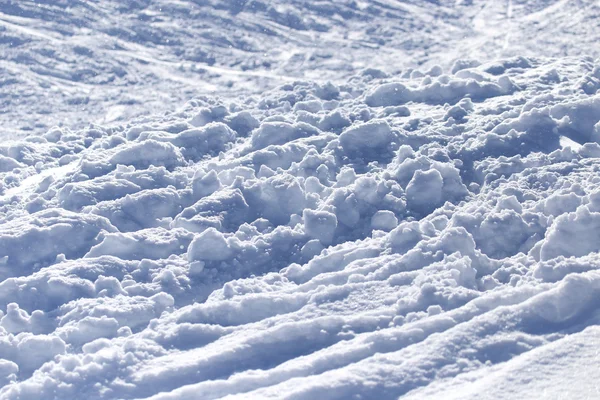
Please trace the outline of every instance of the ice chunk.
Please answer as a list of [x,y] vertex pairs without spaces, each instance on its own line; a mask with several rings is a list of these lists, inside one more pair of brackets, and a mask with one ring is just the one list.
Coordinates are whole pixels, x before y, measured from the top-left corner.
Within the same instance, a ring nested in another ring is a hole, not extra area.
[[173,145],[169,143],[164,143],[154,140],[147,140],[140,143],[125,146],[125,148],[118,150],[110,159],[110,163],[115,166],[118,164],[127,165],[131,165],[139,169],[144,169],[153,166],[163,166],[168,169],[172,169],[178,166],[185,165],[185,161],[180,151]]
[[438,170],[434,169],[425,171],[421,170],[417,170],[407,186],[406,191],[407,200],[409,208],[422,214],[426,214],[432,211],[441,205],[443,200],[442,196],[443,180],[442,176]]
[[372,120],[372,121],[354,126],[352,126],[344,131],[339,138],[342,149],[349,155],[353,157],[361,157],[365,159],[378,159],[389,150],[390,144],[395,137],[392,130],[387,121],[383,120]]
[[388,210],[380,210],[373,215],[371,219],[371,227],[374,229],[386,231],[390,231],[395,228],[398,224],[398,220],[394,213]]
[[548,260],[562,255],[567,257],[572,256],[583,256],[593,252],[600,252],[600,213],[596,212],[590,212],[587,206],[579,206],[576,211],[558,216],[548,231],[540,252],[541,260]]
[[263,122],[260,127],[253,131],[251,138],[252,148],[255,150],[261,149],[270,145],[279,144],[283,144],[296,139],[317,135],[320,132],[315,128],[305,123],[301,122],[295,124],[291,124],[284,122]]
[[306,234],[310,237],[319,240],[324,245],[328,245],[332,242],[337,225],[337,219],[335,214],[325,211],[314,211],[306,208],[303,213],[303,217]]
[[209,228],[195,237],[192,241],[187,252],[187,258],[189,262],[200,261],[220,261],[229,259],[234,254],[223,234],[214,228]]

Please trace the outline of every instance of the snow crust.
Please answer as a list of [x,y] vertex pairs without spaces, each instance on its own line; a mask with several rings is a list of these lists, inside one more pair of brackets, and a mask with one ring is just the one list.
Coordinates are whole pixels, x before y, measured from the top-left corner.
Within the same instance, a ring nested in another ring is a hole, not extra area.
[[[90,98],[88,111],[75,114],[95,122],[101,107],[115,114],[81,129],[39,124],[40,134],[0,142],[0,399],[440,399],[593,398],[597,395],[600,272],[600,65],[595,48],[564,50],[559,43],[569,43],[599,11],[591,2],[460,1],[328,2],[193,1],[78,2],[69,0],[38,2],[25,1],[0,4],[0,45],[9,55],[0,61],[0,70],[18,71],[27,53],[39,66],[0,83],[0,91],[29,99],[0,118],[0,125],[32,106],[40,76],[78,88],[104,87]],[[216,85],[219,95],[196,96],[174,111],[128,119],[165,105],[166,100],[193,97],[202,85]],[[97,75],[63,69],[86,59]],[[154,98],[133,90],[153,86],[165,95]],[[470,36],[443,44],[448,37],[460,35],[468,19]],[[310,35],[322,39],[321,47],[307,52]],[[187,62],[201,63],[207,69],[190,71]],[[487,48],[498,42],[508,44],[502,51]],[[57,110],[53,117],[63,118],[73,111]],[[530,38],[534,24],[545,34]],[[116,19],[134,15],[137,19],[115,24]],[[204,50],[195,31],[211,44]],[[395,68],[378,68],[402,57]],[[229,86],[225,76],[243,76]],[[139,61],[118,63],[119,57],[132,57]],[[473,52],[457,56],[468,44]],[[55,54],[42,48],[52,42]],[[106,44],[91,46],[101,36]]]

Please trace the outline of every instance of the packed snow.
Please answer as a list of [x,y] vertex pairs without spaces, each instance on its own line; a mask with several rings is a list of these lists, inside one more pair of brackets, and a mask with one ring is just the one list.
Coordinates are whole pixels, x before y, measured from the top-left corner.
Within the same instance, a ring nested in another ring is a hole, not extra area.
[[599,390],[600,202],[600,61],[594,44],[599,7],[593,1],[301,1],[263,3],[259,1],[0,1],[0,132],[6,139],[0,143],[0,399],[440,399],[597,398]]

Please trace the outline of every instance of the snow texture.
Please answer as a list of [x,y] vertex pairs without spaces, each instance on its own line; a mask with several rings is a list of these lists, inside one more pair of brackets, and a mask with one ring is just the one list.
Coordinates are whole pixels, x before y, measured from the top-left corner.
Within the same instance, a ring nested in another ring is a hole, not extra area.
[[[373,106],[382,102],[403,103],[411,99],[439,103],[454,101],[468,93],[472,99],[510,90],[498,77],[510,68],[528,68],[527,57],[600,56],[600,32],[597,28],[600,9],[594,0],[407,0],[401,1],[305,0],[95,0],[1,0],[0,10],[0,137],[46,132],[55,125],[71,129],[82,129],[91,123],[105,126],[125,123],[134,117],[174,110],[191,97],[214,94],[234,98],[242,94],[260,93],[285,83],[301,79],[318,82],[321,88],[315,94],[321,100],[334,100],[337,88],[327,82],[342,84],[356,73],[378,79],[389,73],[434,78],[478,66],[482,62],[490,62],[484,70],[493,77],[464,75],[454,82],[425,82],[417,87],[396,83],[373,89],[368,102]],[[580,76],[580,85],[590,95],[600,87],[600,68]],[[200,108],[193,125],[223,120],[222,108]],[[308,100],[293,107],[313,113],[321,104]],[[246,115],[228,121],[254,128]],[[550,81],[560,79],[551,70],[543,78]],[[495,60],[516,57],[504,63]]]
[[596,44],[599,7],[592,1],[317,1],[47,1],[0,1],[0,107],[0,131],[7,139],[0,142],[0,399],[440,399],[591,398],[597,397],[600,278],[600,67]]

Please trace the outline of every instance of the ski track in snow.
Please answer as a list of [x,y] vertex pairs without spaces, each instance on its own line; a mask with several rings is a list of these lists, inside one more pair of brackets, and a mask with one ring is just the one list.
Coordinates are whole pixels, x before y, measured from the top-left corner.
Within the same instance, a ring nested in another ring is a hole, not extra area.
[[[600,64],[590,47],[593,34],[576,44],[573,39],[597,13],[592,2],[460,1],[282,2],[140,1],[128,3],[63,0],[55,2],[10,1],[0,6],[0,104],[9,111],[0,115],[1,134],[20,136],[0,142],[0,399],[442,399],[595,398],[598,391],[598,338],[600,282]],[[54,128],[54,118],[71,121]]]
[[507,9],[506,13],[507,23],[506,32],[504,44],[504,50],[508,49],[510,46],[510,38],[511,32],[513,28],[512,26],[513,10],[513,4],[512,0],[507,0]]
[[438,64],[447,69],[458,59],[490,60],[501,57],[598,55],[599,30],[595,28],[600,9],[594,1],[519,1],[495,2],[484,0],[440,1],[315,2],[296,0],[290,2],[232,1],[176,1],[170,0],[81,2],[74,0],[43,2],[7,0],[0,13],[0,136],[11,137],[44,132],[56,125],[78,130],[90,123],[107,123],[106,110],[121,105],[128,106],[115,122],[122,123],[137,116],[169,111],[193,97],[203,95],[235,96],[263,92],[289,80],[308,79],[340,84],[366,67],[381,67],[391,73],[409,67],[426,69]]

